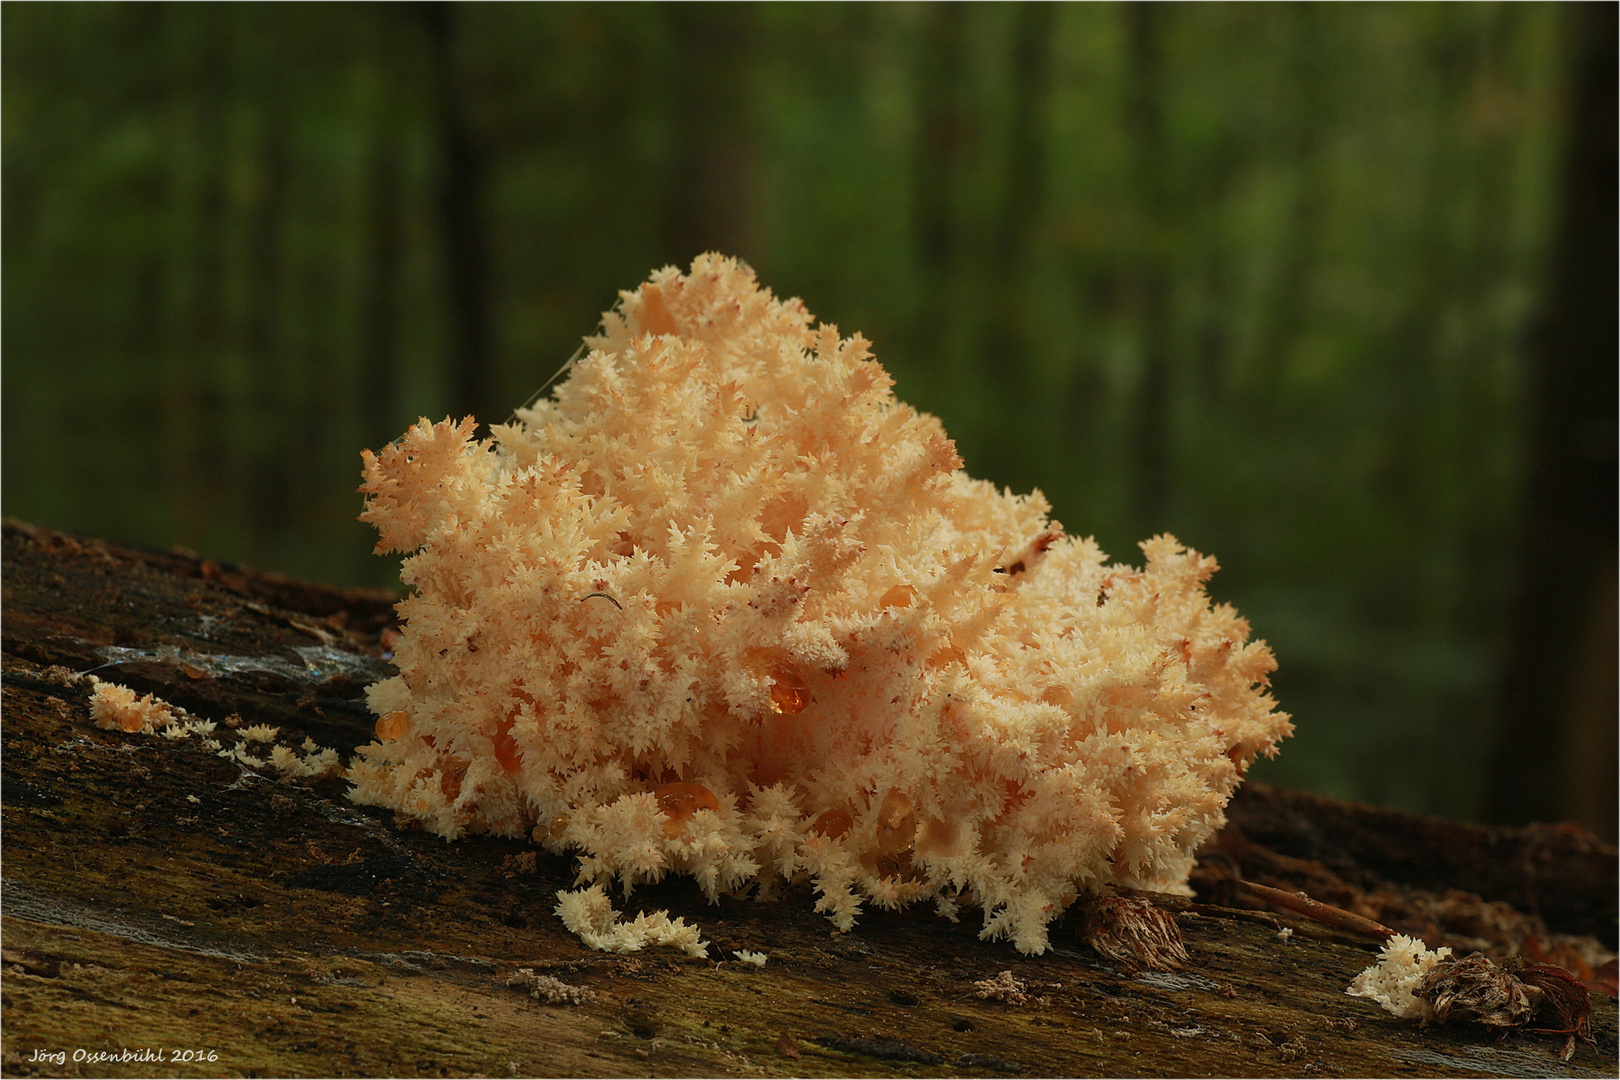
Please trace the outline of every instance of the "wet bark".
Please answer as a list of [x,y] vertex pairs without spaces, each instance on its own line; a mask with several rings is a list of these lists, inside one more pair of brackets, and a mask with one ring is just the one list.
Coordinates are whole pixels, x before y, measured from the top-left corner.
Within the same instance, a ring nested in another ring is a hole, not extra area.
[[1616,10],[1613,4],[1569,7],[1571,45],[1577,54],[1565,164],[1563,218],[1555,243],[1531,375],[1531,438],[1519,562],[1521,582],[1501,689],[1502,723],[1498,737],[1489,805],[1504,823],[1575,816],[1613,839],[1616,831],[1616,586],[1617,468],[1615,399],[1620,390],[1616,325]]
[[[1245,1075],[1614,1075],[1614,1001],[1596,996],[1597,1046],[1581,1045],[1568,1069],[1554,1064],[1561,1037],[1417,1028],[1341,991],[1372,954],[1374,945],[1288,916],[1167,898],[1192,958],[1187,973],[1131,974],[1079,944],[1075,910],[1053,926],[1053,949],[1035,958],[978,938],[974,915],[954,924],[923,911],[866,914],[851,934],[833,933],[803,888],[769,902],[731,900],[713,907],[684,879],[636,892],[627,911],[665,909],[702,926],[713,961],[656,954],[620,957],[588,951],[553,916],[556,892],[573,884],[572,862],[512,841],[476,837],[450,844],[346,801],[341,780],[290,780],[223,760],[197,742],[98,730],[88,721],[86,669],[220,722],[279,726],[278,742],[296,746],[307,736],[346,755],[371,736],[362,687],[388,670],[379,639],[392,617],[390,595],[291,582],[181,553],[143,552],[8,522],[4,537],[4,968],[0,1061],[7,1075]],[[1233,808],[1242,829],[1206,860],[1210,875],[1234,864],[1309,877],[1307,863],[1394,885],[1415,866],[1448,882],[1487,883],[1492,871],[1461,856],[1446,870],[1435,855],[1482,831],[1255,786]],[[1534,860],[1549,894],[1587,890],[1587,861],[1608,859],[1606,906],[1613,927],[1614,849],[1548,840]],[[507,982],[523,966],[591,993],[582,1005],[545,1004]],[[976,984],[1012,970],[1028,1000],[981,998]],[[123,1062],[75,1062],[74,1050],[171,1054]],[[739,948],[767,953],[763,969],[734,961]],[[173,1051],[201,1051],[203,1061],[173,1062]]]
[[974,133],[964,99],[964,5],[948,2],[926,4],[919,32],[926,47],[920,49],[915,94],[917,112],[912,155],[912,230],[917,239],[917,276],[925,301],[919,304],[910,335],[916,355],[932,369],[942,368],[946,350],[946,321],[942,319],[939,298],[952,298],[958,277],[959,239],[955,208],[964,163],[972,148]]
[[396,436],[404,423],[396,403],[399,397],[399,285],[402,262],[402,162],[398,141],[390,129],[378,134],[369,156],[366,263],[362,280],[361,306],[363,386],[367,387],[364,404],[364,429],[367,447],[380,447]]
[[[1028,332],[1035,300],[1031,295],[1028,269],[1038,253],[1048,170],[1048,112],[1053,54],[1055,6],[1043,3],[1023,3],[1018,6],[1013,49],[1014,62],[1002,199],[988,253],[990,305],[979,362],[990,375],[979,382],[990,390],[996,411],[1003,417],[1018,416],[1039,393],[1030,383],[1031,353],[1037,345]],[[1032,486],[1033,476],[1022,475],[1020,465],[1025,456],[1015,451],[1013,440],[991,442],[983,459],[986,473],[1017,491]],[[1017,430],[1015,422],[1001,421],[1002,431]]]
[[1168,198],[1162,111],[1164,26],[1174,9],[1137,1],[1124,7],[1128,57],[1126,123],[1132,144],[1133,169],[1141,203],[1139,225],[1146,233],[1132,281],[1137,324],[1141,327],[1140,370],[1133,434],[1136,474],[1133,509],[1140,531],[1161,532],[1171,469],[1169,303],[1168,262],[1170,255],[1162,240],[1172,213]]

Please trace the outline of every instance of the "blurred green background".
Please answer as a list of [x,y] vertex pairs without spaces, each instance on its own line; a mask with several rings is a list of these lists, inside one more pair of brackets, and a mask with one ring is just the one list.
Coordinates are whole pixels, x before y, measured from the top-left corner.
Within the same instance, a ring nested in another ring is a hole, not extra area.
[[[339,583],[384,584],[396,573],[358,522],[359,449],[388,441],[419,415],[504,420],[571,352],[620,290],[711,247],[746,258],[770,287],[873,343],[907,401],[941,416],[972,473],[1049,496],[1059,521],[1133,562],[1138,539],[1165,530],[1222,560],[1212,593],[1236,604],[1280,656],[1275,689],[1300,732],[1258,776],[1343,796],[1462,818],[1576,818],[1614,835],[1614,510],[1613,5],[982,5],[4,4],[4,512],[50,525]],[[1607,219],[1579,201],[1608,190]]]

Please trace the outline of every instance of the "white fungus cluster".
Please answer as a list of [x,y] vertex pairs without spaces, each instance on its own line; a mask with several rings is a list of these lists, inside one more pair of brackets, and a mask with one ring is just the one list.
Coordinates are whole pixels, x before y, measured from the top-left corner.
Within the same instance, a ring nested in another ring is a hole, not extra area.
[[1386,941],[1380,952],[1378,961],[1361,972],[1347,988],[1346,993],[1371,999],[1393,1015],[1402,1019],[1427,1019],[1429,1003],[1414,994],[1426,975],[1441,961],[1449,957],[1452,951],[1448,946],[1430,951],[1420,940],[1403,935],[1394,935]]
[[671,919],[666,912],[640,913],[632,921],[624,922],[613,909],[609,898],[599,884],[588,888],[558,893],[556,913],[566,927],[592,949],[616,953],[634,953],[650,946],[665,946],[675,948],[694,958],[706,960],[708,942],[700,940],[701,930],[679,918]]
[[835,925],[847,929],[867,901],[890,909],[927,898],[949,917],[962,905],[983,909],[986,937],[1008,936],[1026,953],[1045,949],[1048,923],[1081,893],[1111,885],[1183,891],[1194,848],[1216,829],[1245,768],[1291,730],[1264,689],[1273,657],[1229,606],[1211,606],[1203,588],[1217,564],[1162,535],[1144,543],[1144,567],[1110,564],[1092,540],[1067,537],[1039,493],[1019,497],[967,476],[938,421],[899,402],[864,340],[815,324],[799,300],[779,301],[739,262],[705,255],[686,274],[667,267],[621,300],[553,396],[477,440],[473,422],[422,422],[365,462],[366,519],[380,530],[379,551],[405,552],[399,675],[370,688],[378,736],[351,764],[355,800],[395,809],[448,838],[481,830],[579,853],[581,883],[634,885],[690,874],[709,895],[807,880]]

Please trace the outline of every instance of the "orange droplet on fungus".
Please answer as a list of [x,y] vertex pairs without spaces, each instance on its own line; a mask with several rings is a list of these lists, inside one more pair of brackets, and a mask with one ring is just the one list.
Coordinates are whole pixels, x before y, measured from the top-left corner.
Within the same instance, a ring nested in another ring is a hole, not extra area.
[[809,706],[811,699],[809,688],[799,670],[781,650],[768,648],[750,648],[744,651],[750,659],[762,665],[766,676],[770,681],[769,701],[772,712],[781,716],[796,716]]
[[893,607],[909,607],[916,598],[916,589],[910,585],[901,584],[893,587],[886,591],[879,600],[879,607],[885,609]]
[[491,739],[493,752],[504,771],[515,774],[521,770],[522,755],[511,732],[514,720],[510,717],[503,721],[496,733]]
[[810,693],[808,687],[796,669],[783,663],[773,668],[771,673],[772,685],[770,693],[771,707],[778,715],[792,716],[804,711],[810,701]]
[[405,736],[411,730],[411,723],[408,714],[402,710],[395,710],[385,714],[378,719],[374,726],[374,734],[377,739],[384,742],[396,740]]
[[440,786],[441,792],[447,801],[453,802],[459,797],[462,787],[462,781],[467,771],[468,763],[452,756],[440,776]]
[[664,831],[667,838],[673,838],[681,833],[690,819],[700,810],[718,811],[720,807],[716,797],[709,789],[699,784],[688,782],[676,782],[660,786],[653,793],[659,807],[665,816]]
[[896,789],[890,789],[880,805],[877,822],[877,841],[881,850],[891,854],[906,851],[912,846],[916,834],[917,822],[915,811],[908,796]]
[[844,836],[853,825],[853,819],[847,811],[841,808],[834,808],[821,814],[811,826],[811,831],[835,840]]

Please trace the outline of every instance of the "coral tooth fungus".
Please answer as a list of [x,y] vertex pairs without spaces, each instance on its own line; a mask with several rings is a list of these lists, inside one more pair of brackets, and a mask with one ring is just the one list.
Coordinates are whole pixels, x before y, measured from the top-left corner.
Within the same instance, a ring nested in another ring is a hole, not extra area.
[[815,323],[799,300],[779,301],[742,264],[710,254],[625,293],[554,393],[478,440],[474,421],[421,423],[364,462],[365,519],[379,530],[378,550],[406,553],[396,676],[369,689],[379,741],[362,748],[350,771],[356,800],[394,808],[446,837],[482,830],[577,853],[582,880],[630,888],[674,873],[692,875],[711,898],[750,883],[808,882],[819,909],[846,930],[867,901],[891,908],[925,898],[983,909],[986,936],[1009,936],[1026,953],[1046,949],[1048,923],[1078,896],[1110,885],[1183,890],[1194,848],[1217,827],[1243,771],[1291,730],[1265,690],[1272,655],[1229,606],[1211,606],[1203,587],[1217,564],[1162,535],[1144,543],[1145,567],[1111,566],[1093,541],[1065,536],[1039,493],[1019,497],[967,476],[939,421],[900,402],[864,340]]

